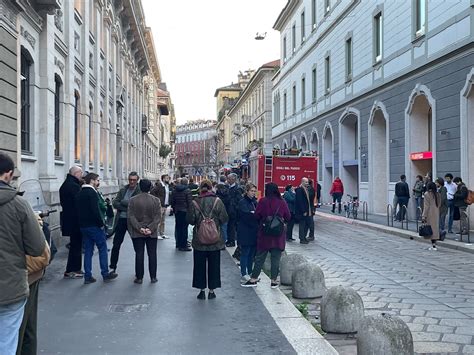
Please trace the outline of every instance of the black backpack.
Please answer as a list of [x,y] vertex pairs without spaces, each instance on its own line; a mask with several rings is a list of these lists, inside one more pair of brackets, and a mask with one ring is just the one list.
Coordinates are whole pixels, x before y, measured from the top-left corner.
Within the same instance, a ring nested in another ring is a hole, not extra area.
[[277,215],[280,207],[280,205],[272,216],[267,216],[264,220],[262,224],[264,234],[270,236],[274,236],[276,237],[281,236],[284,230],[284,222],[283,218]]

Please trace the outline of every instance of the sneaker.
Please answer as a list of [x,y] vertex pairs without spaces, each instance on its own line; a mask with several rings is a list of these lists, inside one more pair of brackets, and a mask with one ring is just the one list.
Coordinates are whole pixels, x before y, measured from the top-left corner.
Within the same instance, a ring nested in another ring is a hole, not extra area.
[[242,276],[240,280],[241,284],[245,284],[246,282],[250,280],[250,276],[249,275],[245,275],[243,276]]
[[257,282],[253,282],[250,280],[248,280],[248,281],[240,285],[243,287],[255,287],[257,286]]
[[142,284],[143,283],[143,279],[138,279],[137,277],[134,281],[134,283],[138,284]]
[[315,239],[315,237],[308,237],[307,240],[310,241],[314,241]]
[[179,251],[181,251],[185,252],[192,251],[192,248],[188,247],[184,248],[178,248]]
[[109,272],[109,274],[103,277],[103,281],[106,283],[113,281],[116,277],[117,279],[118,274],[117,274],[114,272]]
[[235,247],[235,242],[228,241],[225,245],[227,246],[225,247]]
[[162,236],[161,234],[162,239],[169,239],[171,238],[167,236],[163,234]]
[[158,279],[156,278],[152,278],[151,281],[151,283],[157,283],[158,281]]
[[158,240],[162,240],[165,239],[161,236],[158,236],[157,238]]
[[84,277],[84,275],[83,273],[75,272],[70,272],[66,273],[65,271],[64,275],[64,279],[80,279]]
[[96,282],[97,280],[93,277],[89,277],[91,278],[88,278],[84,280],[84,284],[91,284]]
[[448,230],[449,235],[450,234],[453,234],[453,231],[452,230]]
[[204,300],[206,299],[205,291],[203,290],[201,290],[197,297],[197,299]]
[[301,239],[303,240],[300,240],[300,244],[309,244],[309,241],[305,239]]
[[278,288],[279,287],[279,283],[277,282],[271,282],[271,288],[274,289]]
[[215,292],[210,292],[208,293],[208,297],[209,301],[211,299],[215,299],[216,297],[216,296]]
[[436,245],[433,245],[433,246],[428,249],[428,250],[433,251],[437,251],[438,250]]

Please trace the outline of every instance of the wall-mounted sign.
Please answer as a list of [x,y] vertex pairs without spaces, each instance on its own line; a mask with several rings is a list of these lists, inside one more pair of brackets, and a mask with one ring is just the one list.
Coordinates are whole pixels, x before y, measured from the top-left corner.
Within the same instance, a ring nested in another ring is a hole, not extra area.
[[433,153],[430,151],[426,151],[428,152],[423,152],[411,153],[410,155],[410,159],[415,161],[418,160],[431,160],[433,157]]

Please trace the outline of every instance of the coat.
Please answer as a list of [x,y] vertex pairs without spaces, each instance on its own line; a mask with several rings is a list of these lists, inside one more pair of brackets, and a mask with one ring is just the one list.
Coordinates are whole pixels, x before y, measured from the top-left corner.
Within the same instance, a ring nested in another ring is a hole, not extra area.
[[79,228],[78,216],[77,211],[75,204],[75,200],[76,196],[81,189],[80,181],[75,177],[69,174],[68,173],[65,180],[61,186],[59,190],[60,203],[62,208],[62,211],[60,215],[61,228],[63,236],[67,236],[76,235],[80,233]]
[[[187,212],[187,222],[192,225],[194,225],[193,232],[192,245],[193,249],[200,251],[216,251],[224,248],[224,240],[222,239],[221,226],[228,222],[228,216],[223,203],[212,193],[208,192],[202,194],[194,200],[200,207],[204,215],[212,218],[217,226],[221,238],[216,244],[210,245],[204,245],[200,243],[197,237],[197,231],[203,219],[201,212],[196,207],[192,202]],[[212,209],[216,198],[217,200],[214,210]]]
[[259,202],[255,214],[259,224],[257,239],[257,251],[268,251],[272,249],[279,249],[283,251],[285,249],[286,237],[286,229],[285,227],[280,236],[269,236],[264,234],[262,224],[266,217],[271,216],[278,210],[277,215],[283,218],[285,222],[289,222],[291,218],[290,212],[286,203],[282,198],[274,197],[264,197]]
[[82,228],[96,227],[101,228],[104,226],[104,221],[99,208],[99,197],[98,193],[94,187],[90,185],[84,184],[76,197],[75,201],[78,214],[79,225],[81,229]]
[[330,190],[330,195],[332,195],[336,193],[344,194],[344,187],[342,181],[338,178],[337,177],[334,181]]
[[454,206],[460,208],[467,207],[465,200],[468,196],[468,190],[465,184],[461,183],[462,184],[459,184],[456,191],[454,195]]
[[437,197],[438,205],[436,204],[435,195],[429,191],[424,194],[424,207],[423,211],[422,220],[426,222],[426,224],[430,225],[433,231],[432,240],[438,240],[440,235],[439,226],[439,220],[440,212],[439,212],[441,200],[440,196],[438,192],[436,192]]
[[7,305],[18,302],[26,298],[29,293],[29,287],[27,277],[27,268],[26,255],[37,257],[41,256],[45,249],[46,241],[37,219],[32,209],[26,200],[19,196],[14,188],[4,183],[0,183],[0,219],[1,223],[0,244],[0,306]]
[[[150,192],[150,194],[160,199],[161,207],[167,207],[165,206],[166,194],[166,189],[162,182],[158,182],[155,186]],[[171,197],[171,187],[168,185],[169,194],[168,199],[168,205],[170,205]]]
[[175,213],[179,211],[184,212],[188,211],[192,203],[192,196],[191,192],[188,187],[188,185],[177,185],[172,195],[170,200],[170,204],[172,208]]
[[295,214],[297,218],[300,218],[304,216],[308,216],[310,211],[312,212],[314,208],[309,191],[308,190],[308,195],[306,194],[305,189],[301,186],[296,189],[295,200]]
[[238,207],[237,207],[240,201],[243,197],[243,192],[244,194],[242,187],[237,184],[233,185],[235,186],[229,186],[229,206],[227,212],[230,220],[231,219],[236,219],[237,217],[237,211]]
[[423,181],[416,181],[416,182],[413,189],[414,197],[417,198],[422,197],[423,193]]
[[258,204],[256,198],[250,199],[246,194],[240,201],[238,206],[237,223],[237,239],[238,245],[243,246],[255,246],[257,243],[258,221],[255,214],[256,209]]
[[[147,193],[140,193],[130,199],[128,207],[127,222],[128,231],[132,239],[135,238],[145,237],[158,238],[158,228],[161,218],[161,201],[156,197]],[[148,236],[144,235],[140,232],[140,228],[147,228],[151,230],[152,234]]]
[[448,210],[447,190],[445,186],[441,186],[439,189],[440,199],[441,203],[440,204],[440,215],[441,217],[445,217],[448,211]]
[[[129,189],[129,185],[127,184],[119,190],[119,191],[114,199],[112,203],[113,207],[118,211],[116,220],[117,222],[120,217],[120,212],[127,212],[129,200],[124,200],[125,195],[127,190]],[[141,192],[139,186],[137,185],[134,191],[131,196],[132,197],[137,195]]]
[[287,204],[290,211],[290,213],[295,214],[295,213],[296,193],[290,190],[284,192],[283,197]]

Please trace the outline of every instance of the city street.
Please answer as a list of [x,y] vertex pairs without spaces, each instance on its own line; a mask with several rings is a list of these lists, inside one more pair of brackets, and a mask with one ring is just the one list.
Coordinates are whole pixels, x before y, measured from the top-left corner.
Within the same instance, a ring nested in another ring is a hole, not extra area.
[[[40,295],[38,332],[39,342],[38,352],[44,354],[217,354],[233,353],[291,354],[295,352],[271,317],[254,291],[239,287],[240,274],[227,251],[221,253],[222,289],[216,290],[217,299],[201,301],[196,299],[199,290],[191,288],[192,272],[192,253],[175,252],[175,238],[158,241],[158,284],[150,284],[147,271],[142,285],[134,284],[134,255],[131,239],[127,237],[122,246],[118,268],[119,279],[109,284],[104,284],[100,281],[97,254],[93,258],[93,272],[98,279],[96,284],[84,285],[82,280],[66,280],[62,278],[67,250],[63,246],[48,270],[40,290]],[[167,226],[168,235],[173,235],[174,217],[168,217]]]
[[[309,259],[318,263],[324,271],[327,287],[339,285],[352,287],[362,296],[367,314],[377,314],[384,312],[400,316],[408,325],[413,333],[416,353],[474,353],[474,285],[472,278],[474,263],[472,254],[444,248],[441,243],[437,252],[427,250],[428,244],[409,240],[360,227],[316,217],[316,242],[301,246],[297,241],[287,246],[287,253],[301,253]],[[297,239],[297,230],[293,236]]]

